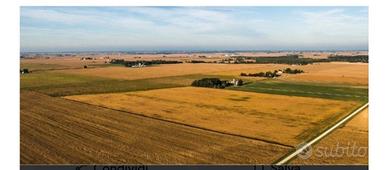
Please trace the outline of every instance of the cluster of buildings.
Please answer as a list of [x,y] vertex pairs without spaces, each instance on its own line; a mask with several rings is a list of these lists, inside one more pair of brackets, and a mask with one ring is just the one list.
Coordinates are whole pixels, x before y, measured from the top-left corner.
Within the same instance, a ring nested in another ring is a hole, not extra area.
[[243,85],[243,80],[239,79],[231,79],[233,80],[229,81],[230,84],[234,86],[239,86]]

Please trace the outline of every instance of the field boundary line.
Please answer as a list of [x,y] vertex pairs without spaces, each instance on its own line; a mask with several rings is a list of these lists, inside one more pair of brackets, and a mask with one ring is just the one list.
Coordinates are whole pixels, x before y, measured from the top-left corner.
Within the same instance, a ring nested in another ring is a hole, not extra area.
[[302,152],[306,149],[319,141],[330,134],[332,132],[345,123],[351,119],[370,105],[367,103],[365,104],[354,111],[338,122],[323,132],[319,135],[308,142],[294,151],[288,154],[287,155],[276,162],[273,164],[278,165],[282,165],[288,162],[296,156]]
[[275,145],[277,145],[289,148],[295,148],[294,146],[274,141],[264,139],[253,137],[242,135],[231,133],[219,131],[202,127],[191,125],[179,122],[163,119],[145,115],[137,113],[125,111],[126,110],[115,109],[103,106],[96,105],[84,102],[68,99],[61,97],[63,99],[70,101],[84,104],[102,108],[112,110],[121,112],[133,115],[151,119],[166,122],[171,123],[188,127],[211,132],[220,134],[232,136],[244,138],[246,139],[259,141]]

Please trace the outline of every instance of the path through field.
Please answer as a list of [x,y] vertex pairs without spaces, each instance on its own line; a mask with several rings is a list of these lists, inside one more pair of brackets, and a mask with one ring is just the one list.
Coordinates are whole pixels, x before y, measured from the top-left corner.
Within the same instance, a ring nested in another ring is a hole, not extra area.
[[305,144],[301,146],[300,146],[294,151],[290,153],[276,162],[275,163],[276,165],[280,165],[284,164],[288,162],[294,158],[299,154],[300,154],[313,145],[330,134],[332,132],[338,128],[358,114],[366,108],[367,108],[369,104],[367,103],[365,104],[341,120],[336,123],[336,124],[332,126],[316,137]]

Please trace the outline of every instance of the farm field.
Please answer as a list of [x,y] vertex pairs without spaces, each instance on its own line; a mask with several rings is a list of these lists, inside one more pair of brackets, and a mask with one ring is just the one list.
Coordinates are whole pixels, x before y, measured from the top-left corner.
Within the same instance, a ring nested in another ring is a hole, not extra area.
[[301,160],[296,157],[311,145],[326,147],[351,142],[364,146],[368,146],[368,111],[358,114],[369,106],[369,61],[368,6],[243,6],[239,5],[233,6],[131,6],[69,6],[35,5],[20,6],[17,11],[19,24],[18,31],[19,95],[12,95],[20,98],[19,143],[20,169],[38,169],[42,166],[72,168],[65,165],[76,165],[76,170],[95,169],[112,170],[127,169],[148,170],[148,165],[164,169],[177,165],[192,169],[202,169],[202,165],[214,167],[220,165],[230,165],[234,168],[261,169],[286,170],[292,170],[304,168],[287,164],[368,164],[368,156],[357,158],[344,157],[323,159],[317,155]]
[[81,60],[81,57],[54,57],[46,58],[40,57],[42,58],[26,59],[22,59],[21,64],[21,68],[28,68],[33,71],[51,70],[72,69],[76,69],[83,68],[84,65],[90,65],[88,66],[99,65],[104,64],[106,60],[99,59],[97,60]]
[[[316,63],[308,65],[302,65],[304,66],[296,65],[270,64],[259,68],[242,69],[229,71],[214,72],[211,74],[218,75],[239,76],[241,72],[248,73],[255,73],[268,71],[272,71],[278,69],[283,69],[287,68],[304,70],[305,73],[301,74],[294,75],[288,74],[284,74],[278,78],[285,81],[307,83],[311,83],[331,85],[340,85],[357,86],[361,86],[366,87],[368,84],[368,63],[356,63],[334,62],[329,63]],[[264,78],[248,77],[241,77],[255,80],[259,80]]]
[[197,74],[178,76],[174,76],[133,80],[122,80],[107,78],[92,76],[77,75],[60,73],[52,71],[44,71],[40,72],[35,72],[31,74],[21,76],[21,81],[20,85],[22,90],[31,90],[40,92],[52,96],[63,96],[85,94],[111,93],[114,92],[124,92],[156,89],[176,87],[189,86],[194,80],[206,77],[220,77],[226,79],[231,79],[231,77],[223,76],[207,75]]
[[35,73],[24,76],[21,77],[21,89],[26,90],[31,90],[39,92],[53,96],[61,96],[81,94],[89,94],[113,92],[120,92],[140,90],[155,89],[161,88],[176,87],[182,86],[182,83],[177,81],[173,82],[168,82],[167,79],[145,79],[138,81],[120,80],[89,76],[80,76],[76,75],[66,74],[51,72],[38,72],[40,73]]
[[73,68],[75,67],[64,66],[66,65],[53,64],[39,63],[22,62],[20,66],[20,68],[28,68],[29,70],[33,72],[38,71],[50,70],[61,69]]
[[[174,87],[189,86],[193,80],[208,77],[214,77],[224,79],[241,78],[245,81],[254,83],[239,89],[247,90],[257,85],[262,86],[268,85],[264,78],[239,77],[239,74],[248,68],[256,68],[251,72],[267,71],[277,69],[286,68],[287,66],[272,64],[263,64],[261,65],[251,64],[169,64],[136,69],[116,66],[106,66],[99,66],[99,68],[55,70],[53,71],[48,70],[21,76],[21,89],[36,90],[54,96],[61,96],[83,94],[90,94],[116,92],[134,91]],[[331,84],[296,80],[288,77],[307,75],[309,72],[299,75],[285,75],[279,78],[279,82],[294,85],[307,85],[313,87],[321,86],[320,90],[334,86],[357,87],[362,87],[354,89],[358,92],[361,91],[365,94],[366,85],[356,84]],[[255,89],[252,91],[279,94],[283,94],[278,91],[261,90]],[[287,95],[306,96],[312,96],[308,94],[287,93]],[[361,64],[340,64],[347,66],[354,66],[358,67]],[[229,71],[220,72],[215,70],[236,70],[228,72]],[[344,72],[348,74],[356,74],[354,73]],[[363,76],[367,80],[367,74]],[[325,98],[328,96],[322,95],[320,96]],[[332,64],[335,66],[338,64]]]
[[287,152],[289,148],[278,145],[197,129],[152,119],[147,119],[135,115],[68,100],[28,91],[21,91],[21,124],[20,129],[21,135],[20,142],[21,153],[20,158],[22,164],[116,164],[127,163],[150,164],[228,164],[243,163],[260,164],[272,162],[278,157]]
[[302,97],[293,97],[282,95],[265,94],[248,92],[203,88],[185,87],[173,88],[135,92],[89,95],[67,96],[65,98],[105,107],[139,114],[189,125],[227,133],[239,135],[292,146],[310,138],[354,109],[359,106],[359,102],[349,101],[342,101]]
[[[309,164],[307,165],[316,164],[364,164],[362,165],[368,164],[368,109],[365,109],[351,120],[343,127],[336,130],[331,134],[312,147],[312,156],[306,159],[300,158],[298,157],[294,160],[289,163],[294,164]],[[344,148],[349,148],[346,152],[343,148],[341,151],[341,147]]]
[[258,81],[254,81],[243,86],[235,87],[231,87],[227,89],[245,91],[263,93],[278,94],[292,96],[297,96],[314,97],[331,99],[344,100],[367,101],[368,97],[368,89],[363,87],[343,86],[333,86],[323,85],[314,83],[296,83],[288,81],[278,80],[262,80]]
[[[107,64],[101,58],[105,55],[97,55],[95,60],[82,60],[78,57],[21,59],[21,68],[27,68],[33,72],[20,75],[21,104],[21,164],[100,163],[195,164],[242,164],[246,163],[267,164],[272,163],[291,151],[299,144],[315,136],[362,104],[368,101],[368,65],[357,63],[323,63],[299,66],[279,64],[226,64],[204,63],[165,64],[148,66],[143,68],[130,68],[115,64]],[[244,85],[237,87],[229,87],[222,89],[191,87],[191,83],[202,78],[218,78],[222,80],[243,79]],[[285,74],[275,79],[252,77],[240,77],[241,72],[251,73],[271,71],[288,68],[301,69],[306,73],[294,75]],[[349,140],[359,141],[364,144],[365,137],[358,134],[361,130],[357,130],[363,120],[356,117],[344,127],[332,134],[347,135],[353,133]],[[184,60],[189,59],[176,54],[170,57],[152,56],[168,60]],[[350,163],[365,163],[363,159],[349,159]],[[129,60],[138,60],[135,55],[128,55],[121,58],[134,57]],[[318,159],[313,158],[307,161],[320,163]],[[327,162],[336,164],[335,160],[327,160]],[[346,128],[353,130],[342,131]],[[222,58],[223,54],[216,56]]]
[[309,82],[316,83],[335,84],[339,84],[357,86],[368,86],[368,63],[355,63],[333,62],[331,63],[321,63],[317,64],[307,65],[302,69],[306,71],[306,74],[290,75],[286,77],[282,77],[286,80],[293,81]]
[[155,78],[175,76],[185,75],[200,74],[205,74],[215,72],[235,70],[241,70],[255,68],[264,70],[272,67],[275,65],[255,64],[206,64],[201,63],[197,64],[165,64],[142,68],[141,69],[121,67],[110,67],[87,69],[75,69],[61,70],[56,72],[71,74],[89,76],[94,76],[108,78],[126,80],[135,80],[140,79]]

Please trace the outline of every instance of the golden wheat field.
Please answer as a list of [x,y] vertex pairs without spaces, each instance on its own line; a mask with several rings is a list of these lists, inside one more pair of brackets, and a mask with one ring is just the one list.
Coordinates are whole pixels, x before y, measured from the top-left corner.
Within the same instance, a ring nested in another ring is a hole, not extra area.
[[64,98],[68,99],[75,100],[91,104],[140,114],[153,117],[218,131],[271,141],[288,145],[295,145],[307,139],[348,113],[349,111],[358,106],[358,102],[332,100],[302,97],[293,97],[287,96],[226,90],[203,88],[184,87],[180,88],[174,88],[136,92],[90,95],[68,96]]
[[365,109],[355,117],[346,124],[345,126],[338,129],[318,143],[311,148],[312,156],[306,159],[301,158],[297,158],[290,163],[295,164],[309,164],[307,165],[316,164],[368,164],[368,109]]
[[273,162],[282,155],[288,152],[290,148],[254,140],[246,139],[239,137],[217,133],[152,119],[147,119],[143,117],[68,100],[62,98],[52,97],[31,91],[21,91],[20,147],[21,151],[20,158],[22,164],[126,164],[130,163],[143,164],[237,164],[245,163],[250,164],[261,164]]
[[289,75],[285,77],[282,77],[282,79],[294,81],[311,82],[315,83],[336,84],[345,84],[357,86],[368,86],[368,64],[364,63],[347,63],[333,62],[331,63],[321,63],[309,65],[300,68],[307,72],[303,74],[293,75]]

